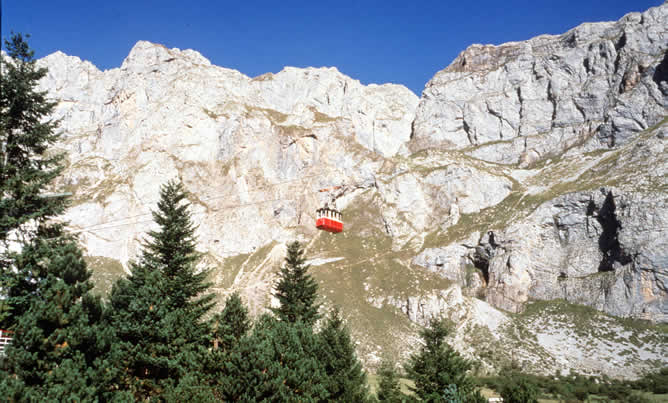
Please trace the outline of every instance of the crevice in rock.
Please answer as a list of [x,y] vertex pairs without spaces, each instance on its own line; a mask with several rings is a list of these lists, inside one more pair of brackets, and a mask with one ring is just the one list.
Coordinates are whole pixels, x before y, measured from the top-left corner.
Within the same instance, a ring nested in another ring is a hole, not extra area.
[[618,51],[626,45],[627,41],[626,33],[622,33],[622,34],[615,44],[615,50]]
[[[616,215],[616,205],[613,194],[610,190],[596,216],[596,219],[601,226],[602,230],[598,243],[603,256],[598,268],[598,272],[603,272],[614,271],[614,263],[619,262],[622,266],[630,263],[632,259],[622,248],[618,238],[619,231],[622,227]],[[592,201],[587,207],[587,212],[590,212]]]
[[495,240],[495,236],[493,231],[489,231],[488,234],[487,242],[481,242],[469,256],[472,264],[482,275],[484,282],[484,287],[489,286],[489,276],[490,278],[489,267],[490,261],[494,255],[494,250],[500,246]]
[[381,219],[384,226],[385,231],[388,236],[393,237],[393,235],[391,227],[387,220],[386,220],[384,216],[381,215]]
[[577,45],[577,39],[576,34],[577,33],[573,32],[571,34],[566,36],[563,38],[563,42],[565,46],[571,48],[575,48]]
[[517,130],[517,136],[522,136],[522,130],[525,120],[525,107],[524,100],[522,97],[521,87],[517,87],[516,91],[517,93],[520,108],[519,111],[519,124]]
[[[618,52],[617,51],[614,63],[614,73],[617,74],[620,70],[622,55],[622,51]],[[610,78],[613,80],[616,78],[612,77]]]
[[489,256],[484,253],[478,253],[479,251],[477,249],[475,254],[473,254],[472,259],[473,266],[481,272],[486,286],[489,284]]
[[589,57],[585,57],[583,61],[583,66],[587,74],[591,74],[591,67]]
[[583,120],[583,124],[585,122],[587,122],[587,117],[584,108],[579,104],[578,103],[576,99],[575,100],[574,98],[573,103],[575,107],[582,116]]
[[490,102],[486,102],[486,107],[488,112],[499,120],[499,138],[503,140],[503,126],[504,122],[510,127],[512,128],[512,124],[502,115],[502,113],[494,109],[489,103]]
[[463,128],[471,145],[476,145],[476,139],[474,134],[473,134],[471,129],[465,119],[463,119]]
[[553,108],[551,120],[551,127],[554,128],[555,126],[556,117],[557,111],[557,101],[556,96],[553,91],[553,86],[551,80],[548,85],[547,91],[547,95],[548,99],[552,104]]
[[652,78],[662,92],[664,96],[668,94],[668,52],[665,52],[662,60],[656,67],[653,74]]

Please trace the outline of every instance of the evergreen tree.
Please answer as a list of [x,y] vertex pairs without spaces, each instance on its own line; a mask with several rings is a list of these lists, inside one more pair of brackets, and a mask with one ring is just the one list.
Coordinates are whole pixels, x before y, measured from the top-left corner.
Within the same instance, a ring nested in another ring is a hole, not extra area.
[[[59,136],[55,131],[57,122],[47,119],[55,107],[55,103],[47,100],[47,94],[36,90],[39,80],[46,75],[47,69],[37,67],[33,52],[20,34],[13,34],[5,44],[9,58],[0,57],[0,160],[0,242],[6,242],[13,232],[22,240],[27,240],[35,231],[36,225],[24,225],[33,222],[40,224],[62,213],[66,206],[66,200],[61,197],[44,197],[43,193],[48,185],[59,175],[63,168],[63,154],[47,154],[48,149],[58,140]],[[8,266],[7,260],[3,259],[4,263],[3,268]]]
[[473,380],[466,373],[471,367],[471,363],[462,357],[451,347],[446,343],[445,338],[448,334],[448,328],[443,320],[432,319],[428,327],[422,330],[420,334],[424,344],[419,351],[411,356],[405,368],[409,378],[413,380],[415,384],[411,389],[417,397],[425,401],[443,401],[445,391],[452,385],[456,385],[458,393],[468,402],[485,401],[474,386]]
[[328,400],[327,376],[323,367],[317,357],[317,351],[320,345],[310,326],[300,321],[294,323],[278,320],[268,315],[263,315],[258,320],[249,336],[243,337],[228,357],[227,364],[220,381],[217,396],[224,401],[237,401],[252,402],[256,401],[287,402],[303,401],[307,402]]
[[284,266],[280,269],[279,279],[274,296],[280,301],[280,307],[271,309],[280,320],[292,323],[300,321],[308,325],[315,323],[319,318],[318,310],[319,306],[316,302],[318,285],[308,272],[309,265],[305,265],[304,252],[299,243],[296,240],[288,245],[287,253]]
[[[234,292],[226,300],[224,309],[215,315],[212,320],[213,342],[213,349],[205,358],[203,365],[203,372],[208,379],[207,383],[212,391],[218,391],[225,389],[229,389],[225,383],[228,379],[224,375],[230,366],[231,357],[236,357],[239,352],[239,344],[243,338],[247,336],[250,329],[251,325],[248,315],[248,311],[244,305],[238,293]],[[222,396],[220,392],[216,392],[216,397],[220,400]],[[238,387],[234,384],[233,388]]]
[[[109,380],[106,374],[108,364],[104,357],[111,341],[109,330],[102,323],[102,305],[100,299],[91,295],[92,284],[90,280],[91,273],[87,268],[75,239],[63,235],[45,239],[40,231],[37,237],[25,245],[20,253],[14,255],[13,266],[26,282],[34,286],[32,293],[22,297],[27,308],[19,317],[13,318],[14,337],[11,344],[7,347],[2,365],[5,377],[0,388],[4,396],[12,396],[20,400],[50,400],[54,401],[75,400],[94,400],[105,396],[105,386]],[[13,295],[11,287],[8,294]]]
[[[197,273],[195,265],[200,257],[195,248],[196,241],[186,199],[187,194],[181,183],[170,181],[161,188],[158,210],[152,214],[160,230],[149,232],[150,240],[144,244],[140,260],[131,265],[131,275],[126,279],[119,280],[112,288],[109,313],[110,323],[115,330],[117,339],[110,357],[121,370],[116,376],[121,389],[127,389],[138,399],[158,396],[168,390],[172,393],[194,392],[192,379],[186,378],[187,374],[199,373],[211,342],[211,328],[203,316],[211,309],[213,296],[204,293],[210,285],[205,282],[206,272]],[[190,385],[186,390],[184,385],[179,386],[182,380]]]
[[237,291],[227,298],[223,311],[215,315],[213,319],[213,327],[214,339],[218,345],[215,347],[225,351],[231,350],[234,345],[250,330],[250,321],[248,316],[248,312],[241,299]]
[[[48,148],[59,138],[54,131],[56,123],[47,119],[55,104],[46,101],[46,93],[36,91],[37,83],[46,73],[46,69],[36,67],[32,52],[21,35],[13,35],[6,43],[9,59],[0,58],[0,144],[0,269],[0,284],[3,296],[3,314],[0,327],[15,331],[12,343],[6,348],[1,371],[0,392],[4,398],[24,401],[41,400],[92,400],[101,398],[106,380],[106,362],[103,358],[110,341],[109,332],[101,323],[102,305],[99,299],[91,295],[90,274],[75,238],[64,234],[63,225],[53,223],[49,220],[64,211],[67,202],[65,196],[45,196],[46,188],[62,170],[63,155],[47,155]],[[11,241],[16,248],[6,248]]]
[[325,372],[328,378],[326,386],[332,401],[363,402],[369,400],[369,393],[366,381],[366,374],[363,370],[360,362],[357,357],[354,347],[347,329],[342,320],[339,309],[335,308],[328,318],[323,328],[317,336],[321,346],[319,350],[319,358],[324,367]]
[[376,395],[379,402],[400,403],[405,400],[405,396],[401,391],[398,376],[393,364],[387,360],[381,362],[378,374],[379,379],[378,383],[378,387]]
[[63,212],[67,203],[64,197],[46,197],[44,193],[46,188],[62,170],[63,156],[59,154],[47,155],[47,150],[59,137],[55,131],[56,123],[47,119],[56,104],[47,100],[47,94],[36,90],[39,80],[46,75],[46,68],[37,68],[33,52],[20,34],[13,34],[5,44],[8,57],[0,56],[0,144],[0,271],[0,287],[6,295],[11,288],[12,297],[2,301],[0,316],[0,327],[9,330],[28,307],[28,300],[36,285],[26,283],[11,267],[14,259],[7,253],[10,240],[19,244],[29,241],[49,219]]
[[510,373],[503,381],[500,392],[501,396],[505,402],[512,403],[538,403],[538,387],[526,377],[521,374]]
[[188,307],[192,315],[198,318],[192,322],[198,322],[201,317],[212,308],[213,295],[201,295],[210,287],[210,283],[206,282],[207,271],[196,272],[196,263],[200,260],[201,256],[196,250],[195,228],[189,210],[190,205],[187,201],[188,193],[180,182],[170,181],[160,190],[160,199],[157,206],[158,210],[153,212],[153,219],[161,228],[157,231],[152,231],[148,233],[150,240],[143,245],[143,252],[141,262],[147,269],[159,271],[162,275],[161,288],[171,307],[176,308]]

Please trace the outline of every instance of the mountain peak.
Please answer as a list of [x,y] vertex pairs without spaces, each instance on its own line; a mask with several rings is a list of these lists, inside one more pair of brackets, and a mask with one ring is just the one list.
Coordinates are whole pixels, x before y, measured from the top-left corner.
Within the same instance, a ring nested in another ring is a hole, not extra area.
[[178,60],[195,65],[200,65],[211,66],[210,61],[198,52],[190,49],[182,50],[175,48],[170,49],[163,45],[141,40],[135,44],[121,66],[122,69],[131,69],[144,68],[164,63],[168,63]]

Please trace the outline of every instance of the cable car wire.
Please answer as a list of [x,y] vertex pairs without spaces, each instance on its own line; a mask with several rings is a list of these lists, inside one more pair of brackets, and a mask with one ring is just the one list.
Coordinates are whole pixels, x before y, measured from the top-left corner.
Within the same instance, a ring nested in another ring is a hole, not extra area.
[[[90,233],[126,226],[135,225],[153,222],[153,218],[129,222],[122,222],[135,218],[147,216],[152,216],[153,212],[149,212],[99,223],[84,227],[68,230],[69,234]],[[242,203],[212,208],[213,212],[224,210],[236,209],[254,205],[272,202],[288,200],[295,200],[284,197],[271,199],[252,202]],[[262,189],[293,182],[298,182],[310,178],[325,176],[325,174],[316,174],[297,179],[289,180],[272,184],[264,185],[253,189],[250,193],[255,193]],[[219,199],[230,195],[228,194],[219,194],[221,195],[212,196],[205,199],[201,199],[202,202]],[[301,193],[301,196],[321,193],[322,189],[313,191]],[[208,213],[211,211],[201,211],[190,215],[198,215]]]
[[[99,229],[104,229],[127,225],[132,225],[147,222],[151,222],[153,219],[142,220],[133,222],[110,226],[106,226],[108,224],[114,224],[135,218],[147,216],[152,216],[153,212],[146,212],[148,213],[143,213],[98,223],[71,231],[71,233],[77,233],[89,231],[95,231],[100,225],[105,227]],[[302,178],[289,180],[260,186],[254,188],[247,193],[256,193],[263,189],[277,186],[289,183],[302,181],[306,179],[324,176],[327,175],[323,173],[306,176]],[[288,198],[277,198],[279,199],[264,200],[255,202],[251,202],[212,208],[215,211],[230,209],[269,202],[285,200]],[[200,200],[202,202],[206,202],[230,196],[230,193],[220,194],[208,197]],[[319,192],[308,192],[302,194],[310,194],[317,193]],[[147,203],[142,205],[148,207]],[[202,213],[194,213],[198,215]]]

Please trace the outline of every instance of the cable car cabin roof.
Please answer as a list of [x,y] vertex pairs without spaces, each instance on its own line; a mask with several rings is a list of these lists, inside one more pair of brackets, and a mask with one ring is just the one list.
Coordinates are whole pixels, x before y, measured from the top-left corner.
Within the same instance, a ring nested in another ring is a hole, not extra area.
[[335,209],[330,208],[326,207],[323,207],[316,210],[316,215],[319,216],[333,216],[338,217],[340,220],[342,216],[341,212]]

